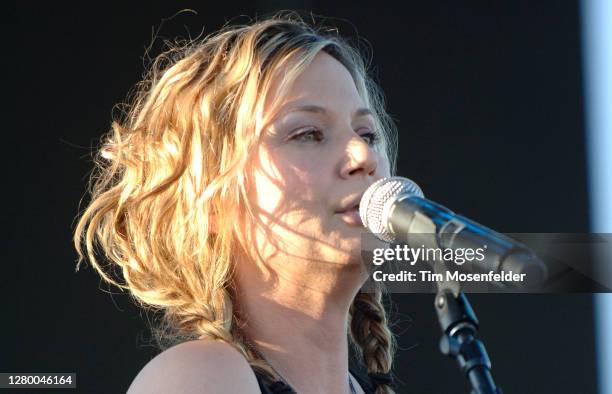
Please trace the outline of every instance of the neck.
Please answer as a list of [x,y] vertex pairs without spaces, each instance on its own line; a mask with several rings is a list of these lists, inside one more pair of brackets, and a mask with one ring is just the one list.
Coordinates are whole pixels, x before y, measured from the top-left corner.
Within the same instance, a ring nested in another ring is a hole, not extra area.
[[246,322],[243,331],[276,371],[299,393],[348,393],[348,344],[347,340],[349,308],[362,283],[364,273],[360,264],[342,265],[333,272],[319,270],[311,276],[306,272],[286,272],[293,267],[306,265],[294,265],[286,262],[274,268],[272,277],[266,279],[262,271],[256,268],[255,264],[239,264],[237,283],[239,313]]

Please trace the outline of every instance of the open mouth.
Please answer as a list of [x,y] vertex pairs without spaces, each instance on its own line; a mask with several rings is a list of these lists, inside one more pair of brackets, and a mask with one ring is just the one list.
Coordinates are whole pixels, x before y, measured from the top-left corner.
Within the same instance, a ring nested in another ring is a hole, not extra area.
[[354,225],[363,226],[359,213],[359,206],[358,204],[344,211],[338,213],[338,214],[342,220],[348,224]]

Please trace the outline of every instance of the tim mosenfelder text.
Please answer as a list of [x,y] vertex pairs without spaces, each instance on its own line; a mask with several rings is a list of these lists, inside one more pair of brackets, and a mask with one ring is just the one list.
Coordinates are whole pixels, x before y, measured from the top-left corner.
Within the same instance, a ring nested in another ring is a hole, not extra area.
[[525,280],[526,273],[519,274],[508,271],[502,271],[497,273],[493,271],[485,273],[464,273],[457,271],[446,271],[444,274],[440,273],[434,273],[428,270],[422,270],[417,272],[401,271],[397,273],[385,273],[378,270],[373,272],[373,279],[378,282],[415,282],[419,281],[426,282],[441,282],[445,281],[468,282],[521,282]]
[[[460,266],[467,262],[479,263],[485,260],[485,252],[488,246],[484,245],[480,248],[427,248],[423,245],[418,248],[413,248],[405,245],[397,245],[393,248],[377,248],[373,250],[372,264],[378,266],[390,261],[395,261],[407,263],[413,266],[419,261],[428,262],[433,261],[452,262]],[[372,273],[373,279],[378,282],[384,281],[397,282],[438,282],[447,281],[470,282],[521,282],[525,280],[526,273],[519,274],[509,271],[478,273],[468,273],[451,270],[441,273],[435,273],[429,270],[421,270],[417,272],[407,271],[402,271],[394,273],[387,273],[377,270]]]

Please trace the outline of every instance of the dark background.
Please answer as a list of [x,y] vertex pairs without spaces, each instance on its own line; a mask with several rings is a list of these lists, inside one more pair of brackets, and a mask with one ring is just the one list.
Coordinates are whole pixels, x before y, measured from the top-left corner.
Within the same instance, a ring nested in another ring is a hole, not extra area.
[[[325,16],[347,36],[361,35],[371,43],[376,76],[386,94],[389,111],[397,120],[400,132],[399,174],[416,180],[428,197],[502,232],[588,232],[588,223],[582,95],[579,8],[576,1],[447,1],[413,2],[402,7],[382,2],[345,3],[317,1],[168,2],[113,5],[107,3],[63,5],[23,2],[4,15],[6,86],[14,86],[17,99],[4,106],[15,127],[6,124],[8,172],[17,178],[22,193],[4,261],[3,287],[8,289],[8,326],[3,327],[0,372],[77,372],[77,393],[124,393],[135,375],[157,352],[147,344],[147,322],[125,293],[111,295],[89,265],[75,273],[75,253],[71,246],[71,235],[91,165],[91,149],[110,125],[112,105],[121,102],[143,72],[143,56],[161,22],[183,8],[193,8],[198,14],[184,13],[164,23],[152,47],[155,56],[164,38],[210,33],[238,15],[256,16],[280,9],[301,9]],[[482,324],[480,335],[493,361],[493,375],[505,393],[596,393],[596,377],[592,295],[473,295],[469,296]],[[401,347],[395,369],[402,382],[400,393],[468,393],[468,387],[453,361],[439,354],[437,344],[440,332],[433,310],[433,295],[393,295]]]

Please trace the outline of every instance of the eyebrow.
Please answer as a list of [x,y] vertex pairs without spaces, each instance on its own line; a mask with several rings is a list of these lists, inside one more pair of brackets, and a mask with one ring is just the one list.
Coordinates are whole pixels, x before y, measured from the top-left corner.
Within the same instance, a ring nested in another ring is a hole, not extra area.
[[[293,112],[307,112],[312,113],[323,114],[323,115],[327,114],[327,110],[323,107],[315,105],[303,105],[292,108],[285,112],[281,113],[281,117]],[[368,108],[358,108],[352,116],[362,116],[373,115],[373,111]]]

